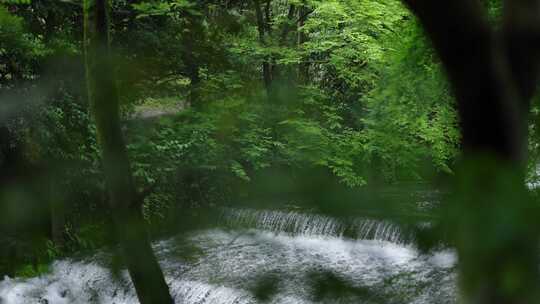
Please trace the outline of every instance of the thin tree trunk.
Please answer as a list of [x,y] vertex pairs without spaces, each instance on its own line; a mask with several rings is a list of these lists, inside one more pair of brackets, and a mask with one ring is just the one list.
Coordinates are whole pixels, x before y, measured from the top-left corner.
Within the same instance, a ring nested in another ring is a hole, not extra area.
[[109,29],[109,0],[85,0],[84,5],[85,18],[84,31],[85,54],[88,89],[88,94],[96,124],[98,140],[100,145],[104,175],[110,198],[110,203],[116,236],[122,249],[123,257],[137,293],[140,304],[173,303],[162,272],[150,245],[139,205],[135,202],[137,197],[120,123],[118,98],[115,84],[112,58],[110,52]]
[[296,5],[291,4],[288,11],[287,20],[282,29],[280,37],[280,46],[285,46],[286,44],[287,37],[292,28],[292,25],[295,23],[293,21],[296,14],[297,9]]
[[264,25],[265,23],[265,27],[264,27],[266,32],[269,37],[272,35],[272,30],[271,23],[270,23],[272,19],[271,14],[272,10],[271,9],[271,4],[272,0],[266,0],[264,12],[265,20]]
[[57,173],[50,177],[49,185],[49,189],[48,193],[50,202],[51,231],[51,234],[54,245],[58,248],[62,248],[65,246],[65,242],[66,208],[64,197],[61,197],[59,190],[59,181],[57,177]]
[[[265,34],[267,26],[265,22],[261,6],[260,0],[253,0],[256,15],[258,32],[259,34],[259,41],[262,47],[266,47],[267,45]],[[263,70],[263,78],[266,90],[268,95],[270,96],[271,90],[272,81],[272,77],[271,66],[269,62],[269,58],[266,56],[263,60],[262,66]]]
[[[199,73],[199,66],[193,52],[194,52],[194,37],[192,37],[193,33],[190,32],[183,40],[184,43],[183,60],[186,66],[187,71],[187,75],[190,80],[190,86],[187,98],[187,104],[190,106],[200,106],[199,97],[199,88],[201,79]],[[191,24],[197,21],[192,20]]]
[[[294,19],[296,15],[297,5],[291,4],[289,8],[286,21],[281,30],[278,43],[280,47],[286,47],[288,37],[290,33],[293,28],[291,25],[295,24]],[[284,81],[288,81],[291,75],[290,75],[288,70],[283,68],[276,64],[272,64],[271,68],[272,74],[272,79],[274,83],[279,82],[283,84]]]
[[[304,44],[308,41],[308,36],[302,29],[309,14],[310,14],[311,10],[306,4],[306,1],[303,1],[302,5],[298,11],[297,36],[297,43],[299,48],[302,48]],[[309,74],[309,70],[310,66],[309,65],[308,58],[302,58],[302,60],[299,64],[298,69],[298,83],[301,85],[305,85],[309,83],[310,79]]]
[[462,134],[463,158],[456,176],[456,198],[444,213],[447,228],[458,251],[460,264],[460,284],[464,303],[495,304],[538,303],[540,276],[538,269],[538,226],[536,216],[538,208],[533,205],[524,184],[524,165],[526,161],[528,107],[538,76],[538,39],[540,35],[540,0],[506,0],[506,19],[502,36],[489,25],[482,4],[477,0],[456,0],[443,2],[428,0],[405,0],[421,21],[445,67],[456,96]]

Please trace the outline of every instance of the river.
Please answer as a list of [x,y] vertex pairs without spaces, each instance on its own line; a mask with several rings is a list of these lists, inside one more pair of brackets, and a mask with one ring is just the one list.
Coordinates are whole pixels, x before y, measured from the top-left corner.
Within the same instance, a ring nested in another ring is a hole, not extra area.
[[[221,218],[221,228],[204,229],[181,234],[175,237],[155,242],[153,245],[176,303],[197,304],[304,303],[412,303],[417,304],[440,303],[456,303],[456,255],[451,249],[443,249],[424,255],[413,246],[412,237],[403,232],[398,225],[390,222],[364,218],[345,221],[326,216],[302,212],[244,209],[225,209]],[[99,252],[89,258],[56,260],[48,273],[36,278],[4,278],[0,283],[0,304],[27,304],[108,303],[125,304],[138,303],[126,270],[110,271],[110,253]],[[266,291],[260,296],[260,290]]]

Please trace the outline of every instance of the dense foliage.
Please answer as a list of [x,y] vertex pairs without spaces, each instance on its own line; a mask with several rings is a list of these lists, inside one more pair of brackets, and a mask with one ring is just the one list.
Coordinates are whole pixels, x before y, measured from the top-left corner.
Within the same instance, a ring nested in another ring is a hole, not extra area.
[[[116,76],[129,152],[138,189],[144,194],[144,213],[149,222],[158,226],[179,209],[228,204],[237,200],[256,200],[258,182],[275,170],[286,172],[297,184],[310,172],[316,172],[332,182],[351,188],[360,188],[373,183],[389,183],[406,180],[426,180],[436,174],[452,174],[460,139],[451,93],[432,50],[417,22],[398,1],[298,0],[252,1],[188,0],[131,1],[114,1],[111,17]],[[31,254],[20,262],[38,264],[56,255],[104,244],[103,230],[109,219],[94,126],[89,114],[82,59],[82,5],[77,1],[3,1],[0,5],[0,131],[2,180],[33,187],[35,194],[20,197],[21,189],[2,193],[2,204],[38,206],[45,219],[34,224],[42,231],[34,253],[42,252],[43,245],[51,248],[47,257]],[[13,256],[28,240],[14,235],[11,225],[3,225],[6,237],[2,252],[5,259]],[[53,236],[47,226],[60,221],[63,240]],[[58,204],[62,211],[58,214],[49,210]],[[17,267],[0,270],[11,274]]]

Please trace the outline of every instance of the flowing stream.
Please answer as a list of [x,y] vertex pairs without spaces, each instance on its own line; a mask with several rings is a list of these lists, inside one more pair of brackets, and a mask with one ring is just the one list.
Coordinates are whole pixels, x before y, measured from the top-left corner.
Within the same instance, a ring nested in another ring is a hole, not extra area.
[[[419,253],[410,243],[411,237],[401,232],[400,227],[393,223],[371,219],[337,220],[330,217],[300,212],[268,211],[226,209],[221,219],[223,228],[206,229],[187,233],[154,243],[154,247],[176,303],[199,304],[296,303],[412,303],[419,304],[456,302],[455,254],[450,250],[442,250],[428,255]],[[100,252],[89,258],[59,260],[52,265],[50,273],[30,279],[4,278],[0,283],[0,304],[17,304],[112,303],[119,304],[138,303],[126,270],[112,271],[105,261],[111,260],[108,253]]]

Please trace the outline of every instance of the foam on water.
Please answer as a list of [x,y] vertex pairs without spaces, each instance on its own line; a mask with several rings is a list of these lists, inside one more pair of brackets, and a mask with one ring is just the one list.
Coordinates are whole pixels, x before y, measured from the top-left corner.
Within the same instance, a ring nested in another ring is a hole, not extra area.
[[[225,230],[221,229],[202,230],[155,243],[154,248],[159,259],[172,293],[177,303],[198,304],[242,304],[259,303],[253,293],[261,278],[270,277],[275,279],[276,291],[267,303],[277,304],[348,303],[373,303],[356,295],[326,301],[314,298],[313,274],[330,273],[355,288],[367,288],[374,291],[381,303],[455,303],[455,254],[449,250],[423,256],[414,247],[394,242],[378,240],[370,235],[368,240],[357,240],[340,238],[339,222],[329,218],[309,215],[307,220],[297,213],[286,215],[280,219],[274,213],[268,212],[254,219],[250,216],[237,216],[240,221],[250,219],[255,226],[262,225],[266,228]],[[100,262],[101,258],[92,257],[82,261],[64,260],[53,263],[50,273],[37,278],[25,279],[5,279],[0,282],[0,304],[24,304],[105,303],[128,304],[137,303],[133,288],[125,270],[115,276]],[[384,235],[385,239],[398,240],[396,228],[363,221],[359,228],[363,231],[374,231],[373,235]],[[302,234],[280,233],[276,227],[283,228],[282,233],[292,227]]]

